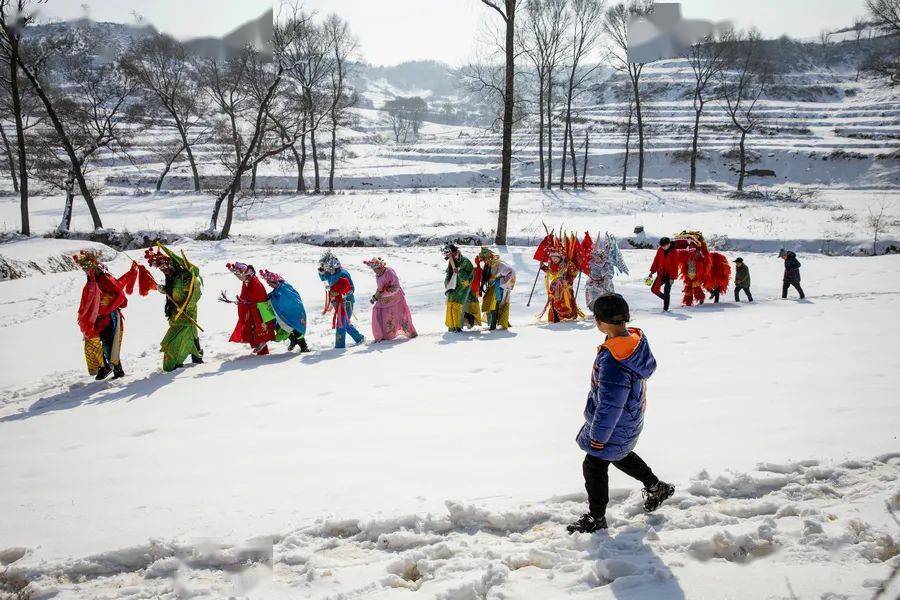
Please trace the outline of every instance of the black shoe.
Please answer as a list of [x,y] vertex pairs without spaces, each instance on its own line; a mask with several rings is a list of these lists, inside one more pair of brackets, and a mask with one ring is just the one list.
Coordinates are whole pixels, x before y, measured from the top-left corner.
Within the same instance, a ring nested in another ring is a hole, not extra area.
[[300,352],[302,353],[306,353],[310,352],[310,350],[305,339],[305,337],[301,337],[299,340]]
[[193,364],[203,364],[204,362],[202,355],[192,355],[191,358]]
[[113,368],[113,375],[112,379],[117,379],[123,377],[125,374],[123,369],[121,365],[115,365]]
[[294,350],[293,349],[299,344],[299,341],[297,337],[292,335],[289,339],[290,343],[287,349],[289,352]]
[[101,366],[96,375],[94,379],[98,381],[103,380],[107,377],[112,373],[112,368],[108,365]]
[[667,499],[673,495],[675,490],[675,486],[661,481],[649,488],[644,488],[643,492],[644,500],[644,510],[647,512],[653,512]]
[[586,513],[576,521],[566,526],[569,535],[577,532],[582,533],[592,533],[602,529],[607,529],[607,523],[604,515],[598,519],[589,514]]

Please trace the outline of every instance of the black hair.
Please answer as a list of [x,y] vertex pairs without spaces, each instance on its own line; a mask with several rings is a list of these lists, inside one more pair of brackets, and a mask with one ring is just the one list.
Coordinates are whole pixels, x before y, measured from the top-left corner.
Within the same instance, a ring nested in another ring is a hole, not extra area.
[[619,294],[612,293],[600,296],[594,302],[592,306],[592,311],[596,320],[602,322],[612,324],[621,325],[630,321],[630,310],[626,300]]

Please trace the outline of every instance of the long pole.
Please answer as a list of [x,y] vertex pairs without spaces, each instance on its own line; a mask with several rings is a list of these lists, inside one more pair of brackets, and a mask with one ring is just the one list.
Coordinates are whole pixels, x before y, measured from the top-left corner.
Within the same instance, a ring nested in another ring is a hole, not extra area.
[[543,267],[544,263],[541,262],[536,274],[526,307],[530,307],[531,301],[536,288],[536,284]]

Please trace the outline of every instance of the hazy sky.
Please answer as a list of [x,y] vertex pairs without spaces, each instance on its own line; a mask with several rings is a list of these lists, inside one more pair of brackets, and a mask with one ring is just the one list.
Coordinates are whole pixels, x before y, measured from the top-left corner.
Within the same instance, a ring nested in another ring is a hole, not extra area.
[[[364,58],[375,64],[394,64],[406,60],[431,58],[458,65],[473,55],[476,39],[485,19],[493,19],[497,15],[477,0],[304,0],[305,7],[323,14],[335,11],[346,19],[360,40]],[[223,34],[259,15],[273,5],[273,0],[51,0],[43,10],[45,15],[66,18],[84,16],[83,4],[89,5],[89,14],[94,19],[134,23],[132,11],[136,11],[160,29],[179,37]],[[716,21],[730,20],[738,27],[756,26],[766,38],[787,34],[793,37],[813,38],[822,30],[849,25],[855,17],[864,14],[864,0],[682,0],[682,15],[688,18],[703,18]]]

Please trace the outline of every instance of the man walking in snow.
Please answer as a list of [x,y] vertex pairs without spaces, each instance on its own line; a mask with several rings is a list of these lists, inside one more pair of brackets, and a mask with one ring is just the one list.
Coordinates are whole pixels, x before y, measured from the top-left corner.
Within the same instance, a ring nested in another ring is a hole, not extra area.
[[664,311],[669,311],[671,289],[674,281],[678,275],[679,268],[678,255],[675,246],[668,237],[661,237],[659,243],[659,247],[650,268],[650,273],[648,280],[656,275],[650,290],[664,302]]
[[789,287],[792,286],[798,291],[801,300],[805,298],[805,294],[800,285],[801,278],[800,273],[800,268],[801,264],[793,251],[785,251],[782,249],[779,254],[779,258],[783,258],[785,268],[783,277],[782,298],[786,300]]
[[597,354],[592,371],[591,386],[584,412],[585,421],[575,439],[586,454],[582,467],[589,504],[589,512],[567,527],[568,533],[583,532],[588,533],[607,528],[605,513],[609,498],[608,487],[608,470],[610,464],[644,484],[644,510],[651,512],[674,493],[674,486],[659,480],[645,462],[633,451],[642,428],[646,402],[646,381],[656,369],[656,362],[645,336],[640,329],[626,327],[630,317],[629,305],[620,294],[608,294],[598,298],[592,307],[597,327],[606,337]]
[[735,286],[734,292],[735,302],[740,302],[740,292],[742,289],[745,293],[749,302],[753,302],[753,298],[750,289],[751,282],[749,269],[740,256],[734,260],[736,266],[734,286]]

